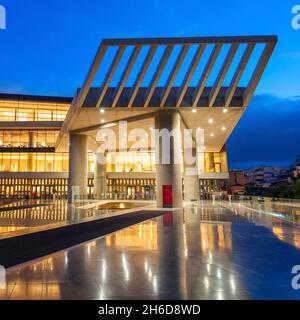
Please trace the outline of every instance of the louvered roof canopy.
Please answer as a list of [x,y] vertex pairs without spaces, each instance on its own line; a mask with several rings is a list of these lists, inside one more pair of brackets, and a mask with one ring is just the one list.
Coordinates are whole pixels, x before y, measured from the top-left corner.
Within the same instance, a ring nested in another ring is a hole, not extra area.
[[[246,107],[249,103],[274,49],[277,42],[277,36],[237,36],[235,37],[198,37],[176,38],[148,38],[126,39],[104,39],[101,43],[84,83],[77,96],[75,102],[77,108],[86,107],[107,107],[114,108],[121,107],[134,108],[195,107],[204,106],[209,107],[220,106],[224,107],[235,106]],[[247,84],[241,87],[240,82],[249,68]],[[233,102],[236,95],[240,103]],[[259,46],[260,50],[258,54],[254,52]],[[250,60],[255,56],[255,62]],[[96,83],[99,77],[101,81]]]

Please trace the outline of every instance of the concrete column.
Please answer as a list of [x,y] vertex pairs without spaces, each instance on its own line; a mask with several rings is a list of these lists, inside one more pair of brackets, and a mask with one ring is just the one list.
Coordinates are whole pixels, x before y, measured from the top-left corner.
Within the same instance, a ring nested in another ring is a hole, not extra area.
[[72,189],[78,187],[79,195],[87,195],[88,169],[88,156],[87,141],[88,137],[84,135],[70,134],[69,159],[69,171],[68,194],[68,200],[70,204],[72,201]]
[[[200,198],[199,183],[198,171],[197,160],[196,158],[196,164],[192,165],[184,164],[184,200],[190,201],[193,200],[199,200]],[[196,148],[191,149],[193,150],[188,150],[191,154],[193,157],[197,157],[197,152]]]
[[103,196],[105,196],[106,192],[106,163],[102,164],[101,161],[105,155],[97,154],[95,154],[94,173],[94,193]]
[[[163,185],[172,185],[173,193],[173,207],[182,207],[182,164],[175,164],[177,157],[181,157],[181,142],[174,142],[174,138],[170,139],[170,150],[166,150],[170,153],[170,160],[169,164],[162,164],[162,149],[163,145],[161,137],[158,142],[156,140],[156,150],[158,163],[156,165],[156,184],[157,204],[158,208],[163,206]],[[170,110],[157,113],[155,120],[155,129],[161,130],[166,129],[170,132],[175,129],[180,129],[180,115],[177,111]]]
[[[28,172],[32,172],[33,170],[33,155],[32,153],[28,153],[27,164],[27,170]],[[28,147],[34,147],[34,132],[31,132],[31,130],[28,134],[29,136],[28,135],[29,144],[28,142]]]

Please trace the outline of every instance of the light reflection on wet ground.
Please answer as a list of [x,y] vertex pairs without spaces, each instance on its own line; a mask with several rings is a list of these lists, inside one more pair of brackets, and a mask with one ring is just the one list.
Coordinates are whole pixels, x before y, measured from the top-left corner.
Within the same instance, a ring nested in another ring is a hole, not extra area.
[[276,217],[288,220],[289,221],[295,222],[299,222],[300,224],[300,204],[279,202],[266,201],[264,202],[243,202],[243,205],[247,207],[248,208],[253,209],[259,212],[271,215],[276,218]]
[[0,291],[1,299],[215,299],[300,299],[300,292],[291,289],[291,269],[294,264],[300,264],[299,235],[299,230],[297,226],[273,220],[271,216],[261,215],[248,209],[235,207],[230,209],[222,207],[222,203],[214,205],[205,203],[201,206],[187,208],[182,211],[167,213],[162,216],[119,231],[109,235],[11,270],[7,273],[7,289]]
[[[0,238],[10,236],[14,233],[18,234],[39,230],[41,226],[42,229],[55,227],[55,224],[70,223],[76,223],[80,222],[84,219],[93,218],[99,218],[128,209],[133,208],[133,209],[144,206],[146,204],[136,203],[108,203],[101,208],[101,206],[96,206],[93,208],[87,209],[83,209],[69,205],[68,205],[66,201],[35,201],[39,206],[31,208],[24,208],[0,212]],[[30,204],[34,203],[32,200]],[[25,204],[24,200],[22,203]]]

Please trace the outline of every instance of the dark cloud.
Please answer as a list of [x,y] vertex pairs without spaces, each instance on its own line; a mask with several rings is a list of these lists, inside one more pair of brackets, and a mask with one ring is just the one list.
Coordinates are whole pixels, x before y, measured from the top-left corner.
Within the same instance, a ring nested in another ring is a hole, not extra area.
[[246,168],[255,165],[263,164],[266,165],[287,165],[294,161],[296,155],[300,153],[300,96],[285,98],[280,98],[273,95],[264,94],[255,96],[231,136],[228,142],[228,150],[229,164],[231,168]]

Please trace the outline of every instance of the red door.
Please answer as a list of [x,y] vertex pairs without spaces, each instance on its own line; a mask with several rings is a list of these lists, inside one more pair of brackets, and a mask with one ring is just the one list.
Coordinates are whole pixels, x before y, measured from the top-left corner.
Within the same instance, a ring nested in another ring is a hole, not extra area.
[[163,207],[166,208],[172,208],[173,206],[173,198],[172,185],[164,185],[162,186],[163,190]]
[[173,213],[171,212],[169,212],[163,215],[163,223],[164,227],[169,227],[173,226]]

